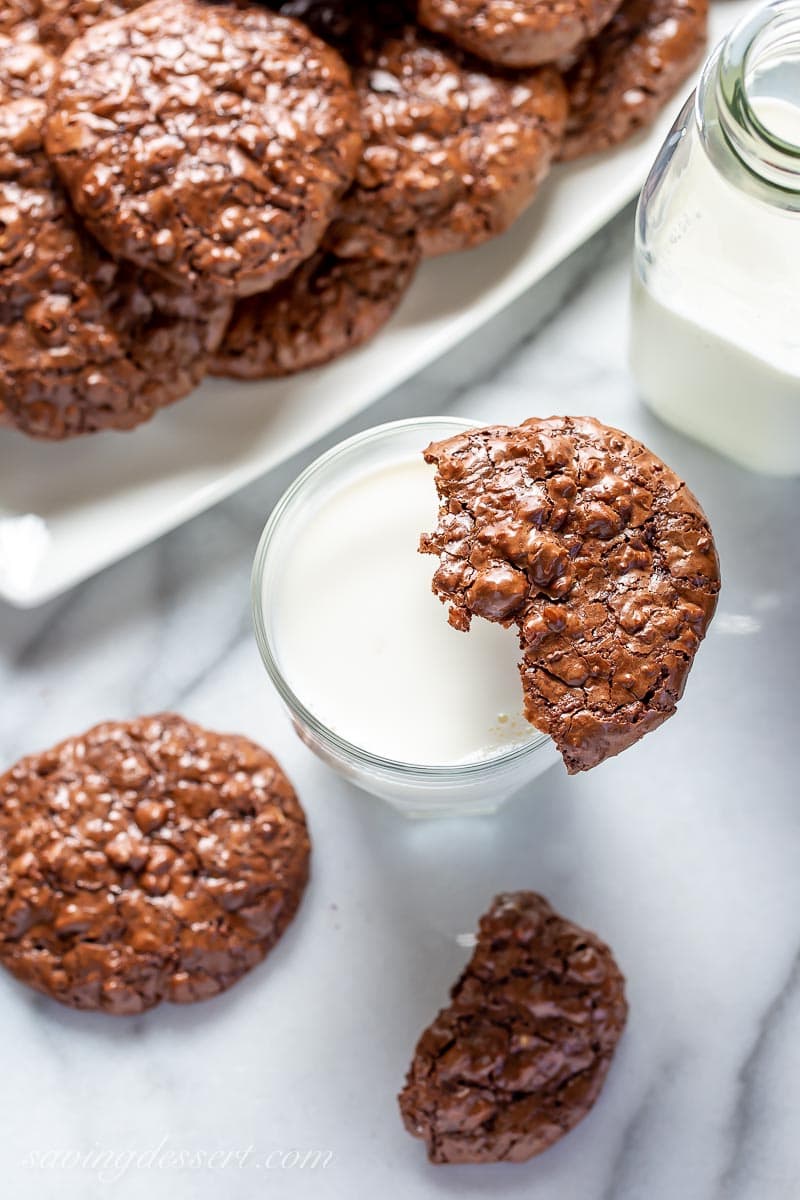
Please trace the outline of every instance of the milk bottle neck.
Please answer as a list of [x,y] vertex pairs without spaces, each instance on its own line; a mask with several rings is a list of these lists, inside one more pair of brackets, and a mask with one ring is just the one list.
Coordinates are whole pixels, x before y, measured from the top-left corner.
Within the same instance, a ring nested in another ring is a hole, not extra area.
[[736,186],[768,204],[791,213],[800,213],[800,0],[774,0],[741,22],[709,59],[696,94],[696,118],[705,150],[717,170]]

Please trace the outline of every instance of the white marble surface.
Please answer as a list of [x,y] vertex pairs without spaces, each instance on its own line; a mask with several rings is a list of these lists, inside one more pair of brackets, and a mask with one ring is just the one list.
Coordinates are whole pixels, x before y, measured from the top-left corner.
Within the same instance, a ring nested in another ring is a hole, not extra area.
[[[276,750],[303,795],[315,839],[314,877],[299,919],[267,963],[223,998],[188,1009],[163,1008],[136,1020],[113,1019],[66,1011],[0,975],[3,1066],[0,1093],[0,1194],[14,1200],[94,1200],[98,1197],[250,1200],[260,1197],[443,1199],[465,1195],[557,1200],[793,1200],[800,1195],[800,814],[791,746],[797,734],[798,487],[745,475],[664,429],[638,406],[624,363],[630,211],[481,336],[381,404],[347,431],[403,415],[442,411],[507,422],[549,412],[590,413],[641,436],[687,478],[706,506],[717,533],[724,572],[722,603],[676,719],[632,750],[587,776],[569,779],[557,767],[494,818],[413,825],[337,780],[295,739],[262,670],[250,631],[247,598],[249,565],[261,526],[281,490],[311,453],[43,610],[25,614],[0,608],[0,759],[5,763],[102,718],[173,707],[210,726],[243,730]],[[467,955],[463,940],[495,891],[520,887],[541,889],[563,912],[597,929],[614,947],[629,980],[630,1023],[603,1095],[592,1115],[560,1145],[524,1167],[433,1168],[401,1127],[394,1098],[418,1032],[434,1014]],[[172,1167],[164,1153],[237,1151],[244,1164]],[[330,1151],[328,1166],[280,1168],[275,1150]],[[88,1155],[87,1166],[48,1165],[63,1152]],[[98,1154],[120,1156],[104,1173],[91,1167]]]

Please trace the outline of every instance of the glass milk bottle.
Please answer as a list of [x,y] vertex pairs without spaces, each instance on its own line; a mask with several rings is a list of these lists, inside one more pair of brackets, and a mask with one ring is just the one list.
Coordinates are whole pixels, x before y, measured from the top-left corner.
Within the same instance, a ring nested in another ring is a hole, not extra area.
[[664,421],[749,468],[775,475],[800,475],[800,0],[777,0],[746,17],[711,55],[695,95],[686,104],[660,153],[642,193],[638,207],[632,307],[631,360],[640,396]]

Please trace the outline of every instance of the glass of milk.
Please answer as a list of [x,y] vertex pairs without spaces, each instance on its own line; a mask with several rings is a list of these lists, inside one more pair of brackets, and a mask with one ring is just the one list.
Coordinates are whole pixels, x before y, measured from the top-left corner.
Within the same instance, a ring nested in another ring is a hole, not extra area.
[[800,0],[777,0],[744,19],[711,55],[695,95],[686,104],[661,151],[640,198],[637,219],[631,341],[632,366],[642,398],[664,421],[753,470],[784,476],[800,474]]
[[520,656],[516,632],[476,619],[466,635],[448,626],[446,608],[431,591],[436,558],[418,553],[420,535],[436,527],[438,503],[433,470],[421,457],[426,445],[467,429],[470,423],[447,418],[430,418],[383,425],[347,440],[319,458],[292,485],[274,509],[261,538],[253,570],[252,595],[255,632],[263,661],[301,739],[324,761],[356,785],[384,799],[410,817],[488,812],[559,759],[551,739],[533,728],[522,716],[522,689],[517,667]]

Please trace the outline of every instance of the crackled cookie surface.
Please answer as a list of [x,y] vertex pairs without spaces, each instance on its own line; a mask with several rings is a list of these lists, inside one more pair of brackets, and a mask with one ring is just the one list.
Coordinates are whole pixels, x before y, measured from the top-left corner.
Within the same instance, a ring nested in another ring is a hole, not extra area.
[[67,49],[51,96],[46,145],[88,230],[112,253],[158,272],[177,283],[229,297],[248,295],[275,284],[314,251],[332,215],[337,199],[352,178],[361,145],[357,104],[347,68],[339,56],[299,23],[254,6],[208,4],[195,0],[155,0],[113,23],[92,27]]
[[6,0],[0,12],[0,32],[11,35],[17,40],[33,40],[39,42],[52,54],[59,55],[78,36],[93,25],[114,19],[142,6],[145,0]]
[[585,48],[579,59],[565,75],[570,99],[570,113],[561,158],[569,160],[606,149],[625,140],[639,129],[648,125],[702,59],[707,43],[708,0],[625,0],[624,4],[601,34]]
[[37,41],[39,36],[36,18],[40,7],[40,0],[6,0],[0,7],[0,34],[7,35],[17,41],[25,40],[30,41]]
[[598,937],[558,915],[544,898],[530,891],[499,895],[480,921],[475,954],[451,991],[451,1002],[420,1037],[399,1103],[408,1132],[424,1140],[433,1163],[521,1162],[545,1150],[575,1126],[590,1111],[600,1092],[628,1014],[623,977],[608,947]]
[[10,100],[45,97],[56,69],[56,62],[47,51],[35,42],[12,38],[0,33],[0,104]]
[[418,256],[412,249],[404,260],[387,262],[374,258],[345,258],[325,249],[318,251],[287,279],[269,292],[239,301],[220,347],[211,364],[213,374],[248,379],[282,376],[326,363],[365,342],[385,324],[399,304],[415,273]]
[[554,739],[570,772],[587,769],[626,748],[674,714],[697,650],[715,610],[720,583],[719,566],[711,530],[698,501],[680,479],[639,441],[586,417],[534,418],[517,427],[496,426],[471,430],[428,448],[424,457],[435,466],[440,505],[438,528],[421,539],[421,551],[440,557],[432,587],[449,606],[450,624],[466,631],[474,615],[518,628],[522,655],[520,666],[527,720]]
[[425,257],[469,248],[505,230],[530,203],[560,148],[566,117],[566,95],[560,75],[550,68],[512,75],[493,71],[409,25],[380,38],[371,49],[362,49],[353,76],[360,103],[364,150],[353,184],[340,204],[333,230],[341,243],[391,259],[398,239],[413,237]]
[[450,38],[466,49],[494,63],[512,67],[523,67],[555,62],[569,56],[586,40],[593,37],[605,26],[619,6],[619,0],[419,0],[419,19],[423,25]]
[[4,405],[13,424],[31,436],[55,440],[107,429],[127,430],[152,417],[157,410],[186,395],[202,379],[209,355],[221,338],[230,309],[225,302],[200,304],[163,279],[114,261],[81,227],[42,147],[45,101],[22,99],[0,105],[0,182],[3,200],[3,221],[0,230],[0,405]]
[[270,754],[243,737],[210,732],[169,714],[98,726],[43,753],[25,758],[0,778],[0,962],[22,981],[67,1005],[119,1014],[139,1013],[163,1000],[186,1002],[204,999],[228,988],[264,957],[293,917],[307,880],[310,845],[303,812],[288,780]]

